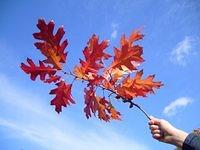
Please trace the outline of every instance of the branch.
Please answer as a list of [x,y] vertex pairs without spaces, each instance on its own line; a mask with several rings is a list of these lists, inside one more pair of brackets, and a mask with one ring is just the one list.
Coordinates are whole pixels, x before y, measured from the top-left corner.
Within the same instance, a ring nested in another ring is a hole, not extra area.
[[132,108],[134,106],[138,108],[149,120],[151,120],[150,117],[151,116],[147,114],[145,110],[141,108],[138,104],[135,103],[130,100],[128,100],[124,99],[123,102],[126,103],[130,103],[129,108]]
[[[134,103],[132,100],[128,100],[124,98],[119,95],[114,91],[110,89],[108,89],[100,85],[95,85],[98,87],[102,88],[104,92],[104,90],[106,90],[111,92],[108,97],[109,97],[113,94],[115,94],[121,98],[122,98],[124,103],[130,103],[129,108],[132,108],[134,106],[138,108],[147,118],[147,119],[151,120],[149,115],[147,114],[145,110],[141,108],[138,104]],[[64,71],[62,72],[65,74],[73,76],[74,78],[73,82],[78,78],[80,77],[78,77],[69,70],[69,73],[68,73]],[[83,78],[81,78],[81,80],[86,81],[88,82],[89,81]]]

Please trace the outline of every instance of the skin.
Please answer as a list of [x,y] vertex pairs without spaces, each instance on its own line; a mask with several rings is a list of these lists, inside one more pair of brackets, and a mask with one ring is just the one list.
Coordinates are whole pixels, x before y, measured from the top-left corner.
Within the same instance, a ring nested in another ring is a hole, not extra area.
[[149,127],[151,131],[152,137],[157,140],[161,142],[162,142],[174,145],[181,148],[183,144],[183,143],[188,135],[189,134],[181,130],[176,128],[169,123],[168,121],[161,119],[160,119],[153,117],[149,117],[151,118],[149,122]]

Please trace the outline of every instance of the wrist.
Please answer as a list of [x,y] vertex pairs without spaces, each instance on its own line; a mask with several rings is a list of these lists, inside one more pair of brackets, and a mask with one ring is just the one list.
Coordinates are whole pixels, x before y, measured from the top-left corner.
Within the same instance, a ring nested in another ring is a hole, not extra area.
[[188,135],[189,134],[181,130],[177,129],[176,130],[176,131],[172,138],[172,145],[173,143],[176,147],[177,146],[181,148],[182,147],[185,140]]

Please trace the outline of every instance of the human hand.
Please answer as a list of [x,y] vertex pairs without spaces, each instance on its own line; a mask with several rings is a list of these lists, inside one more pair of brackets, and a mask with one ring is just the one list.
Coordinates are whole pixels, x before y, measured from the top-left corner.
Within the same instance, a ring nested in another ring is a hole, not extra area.
[[182,147],[184,141],[188,135],[187,133],[183,131],[178,129],[173,126],[167,121],[165,120],[152,117],[149,118],[151,118],[149,122],[149,127],[151,131],[153,138],[159,141],[175,145],[179,147]]

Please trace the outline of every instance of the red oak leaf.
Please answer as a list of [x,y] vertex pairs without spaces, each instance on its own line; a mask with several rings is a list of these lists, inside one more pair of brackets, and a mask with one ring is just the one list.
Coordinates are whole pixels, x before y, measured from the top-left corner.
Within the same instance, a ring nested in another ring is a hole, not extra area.
[[35,80],[39,74],[40,78],[40,80],[44,81],[46,76],[47,75],[51,76],[55,74],[56,72],[57,71],[53,68],[49,66],[45,66],[45,64],[41,61],[39,61],[39,66],[36,66],[32,60],[28,58],[27,59],[28,65],[27,65],[23,63],[21,63],[21,68],[25,73],[30,74],[30,76],[31,80]]
[[98,97],[97,101],[99,104],[99,110],[98,114],[99,118],[104,120],[106,121],[110,121],[103,118],[107,118],[105,116],[105,114],[108,114],[109,118],[110,119],[117,120],[121,120],[120,116],[121,117],[120,111],[119,113],[116,109],[115,109],[111,103],[112,102],[108,102],[105,98],[106,97],[100,98],[102,97]]
[[55,109],[59,114],[62,110],[62,106],[67,107],[67,105],[70,105],[70,103],[74,104],[75,102],[72,97],[71,94],[71,90],[72,84],[67,84],[63,81],[61,81],[55,85],[59,86],[58,87],[52,90],[51,90],[49,94],[53,94],[57,95],[55,97],[51,102],[51,105],[55,105]]
[[84,111],[86,115],[87,119],[88,118],[92,116],[91,113],[95,113],[97,111],[97,107],[95,101],[96,97],[95,96],[94,87],[90,87],[90,88],[89,90],[85,88],[84,90],[85,94],[84,99],[85,97],[85,101],[86,107],[85,106]]
[[85,57],[85,60],[80,59],[80,66],[75,66],[75,70],[74,72],[78,77],[81,76],[83,77],[88,75],[89,74],[97,74],[98,70],[104,67],[103,62],[103,60],[109,59],[111,56],[103,51],[108,47],[108,42],[107,40],[103,40],[100,44],[99,41],[99,37],[94,34],[89,40],[86,47],[84,48],[83,53]]
[[98,61],[99,61],[102,63],[103,58],[104,59],[109,59],[111,56],[103,51],[108,47],[108,42],[107,40],[103,40],[100,44],[99,41],[99,37],[94,34],[89,40],[87,44],[87,45],[83,51],[84,57],[85,55],[85,60],[88,61],[96,63]]
[[121,41],[121,48],[114,48],[114,60],[111,65],[107,71],[110,69],[120,68],[118,69],[123,70],[123,65],[131,71],[136,70],[137,65],[135,64],[139,64],[143,62],[145,60],[142,57],[143,52],[143,48],[137,45],[133,45],[133,41],[134,42],[138,40],[143,38],[143,36],[139,31],[135,31],[130,35],[129,39],[126,39],[125,35],[122,36]]
[[47,25],[43,19],[39,19],[38,22],[37,26],[40,30],[40,32],[36,33],[33,34],[34,38],[35,38],[44,42],[36,42],[35,45],[47,59],[43,61],[51,64],[57,69],[60,70],[62,69],[62,64],[60,63],[65,63],[66,61],[67,52],[64,52],[64,51],[68,44],[67,40],[65,40],[61,43],[60,43],[62,38],[65,33],[63,27],[60,27],[57,31],[55,35],[53,33],[54,27],[55,25],[53,21],[50,21]]
[[105,97],[101,98],[101,97],[95,95],[94,87],[92,86],[90,86],[89,90],[85,88],[84,93],[85,91],[85,100],[86,108],[85,106],[84,111],[85,113],[87,118],[91,117],[92,115],[91,113],[95,114],[98,113],[98,117],[100,120],[109,121],[111,120],[109,119],[120,120],[120,116],[121,114],[117,111],[115,109],[111,104],[111,103],[106,100]]
[[122,36],[121,41],[121,45],[124,45],[128,42],[130,46],[133,46],[134,42],[139,40],[143,39],[144,35],[140,33],[140,30],[136,30],[132,32],[128,39],[125,38],[125,35]]
[[156,89],[160,88],[163,84],[161,82],[153,81],[154,77],[154,75],[149,75],[146,79],[142,79],[143,71],[138,71],[140,72],[137,72],[134,78],[132,78],[129,76],[126,77],[122,82],[122,83],[117,86],[116,89],[118,95],[125,99],[132,99],[139,96],[146,97],[146,95],[150,93],[154,93],[154,89]]

